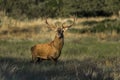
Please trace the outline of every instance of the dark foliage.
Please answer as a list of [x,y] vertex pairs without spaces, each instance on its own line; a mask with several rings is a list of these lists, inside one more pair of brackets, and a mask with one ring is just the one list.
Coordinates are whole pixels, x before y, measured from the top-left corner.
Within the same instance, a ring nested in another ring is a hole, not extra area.
[[117,31],[115,32],[120,33],[120,21],[116,19],[110,20],[111,19],[106,19],[100,22],[94,21],[87,21],[80,23],[85,26],[87,25],[91,27],[88,28],[78,29],[73,28],[69,30],[69,32],[74,33],[79,33],[77,34],[82,33],[88,33],[86,32],[95,33],[99,32],[97,33],[102,32],[107,32],[112,33],[112,31]]
[[117,14],[120,8],[120,0],[108,0],[110,1],[102,0],[0,0],[0,9],[1,11],[5,11],[8,16],[11,16],[18,19],[31,18],[48,17],[68,17],[70,15],[75,15],[79,17],[83,17],[98,16],[109,16],[115,14]]

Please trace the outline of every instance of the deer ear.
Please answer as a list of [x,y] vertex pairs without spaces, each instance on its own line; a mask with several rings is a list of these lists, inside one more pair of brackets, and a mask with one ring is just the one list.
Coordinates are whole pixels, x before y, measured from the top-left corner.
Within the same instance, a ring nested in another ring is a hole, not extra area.
[[64,32],[69,29],[67,28],[69,27],[64,27],[66,28],[62,28]]
[[57,32],[57,28],[55,28],[54,31]]

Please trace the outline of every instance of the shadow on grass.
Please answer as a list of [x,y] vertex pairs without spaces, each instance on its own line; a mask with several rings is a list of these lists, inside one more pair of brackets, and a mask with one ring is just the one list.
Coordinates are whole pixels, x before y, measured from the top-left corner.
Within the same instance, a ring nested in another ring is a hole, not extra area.
[[82,61],[76,60],[59,61],[57,65],[55,65],[51,62],[49,61],[45,61],[41,63],[37,64],[30,63],[29,60],[25,59],[11,58],[7,57],[3,58],[5,57],[1,58],[0,59],[0,80],[113,80],[112,77],[108,76],[106,78],[106,74],[103,71],[103,70],[97,67],[96,62],[94,62],[91,60],[90,59]]

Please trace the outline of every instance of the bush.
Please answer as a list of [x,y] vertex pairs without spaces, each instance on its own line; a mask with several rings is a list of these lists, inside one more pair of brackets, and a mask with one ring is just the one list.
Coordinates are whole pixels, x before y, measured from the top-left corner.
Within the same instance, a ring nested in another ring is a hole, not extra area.
[[111,20],[110,19],[106,19],[100,22],[94,21],[86,21],[81,24],[85,26],[86,25],[91,26],[89,28],[77,29],[73,28],[69,30],[70,32],[75,33],[85,33],[88,32],[95,33],[99,32],[97,33],[102,32],[108,32],[117,31],[115,32],[120,33],[120,21],[115,19]]
[[24,18],[32,18],[47,17],[45,16],[50,17],[68,17],[70,15],[75,15],[79,17],[83,17],[98,16],[109,16],[115,14],[117,14],[120,8],[120,0],[112,0],[108,1],[104,0],[98,0],[100,1],[96,0],[0,0],[0,10],[2,10],[6,12],[8,16],[11,16],[18,19],[23,17]]

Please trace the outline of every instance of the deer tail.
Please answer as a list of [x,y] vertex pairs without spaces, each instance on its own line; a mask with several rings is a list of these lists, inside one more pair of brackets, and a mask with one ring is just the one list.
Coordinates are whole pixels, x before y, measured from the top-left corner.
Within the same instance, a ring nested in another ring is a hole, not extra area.
[[32,48],[31,46],[31,48],[32,53],[35,47],[34,45]]

